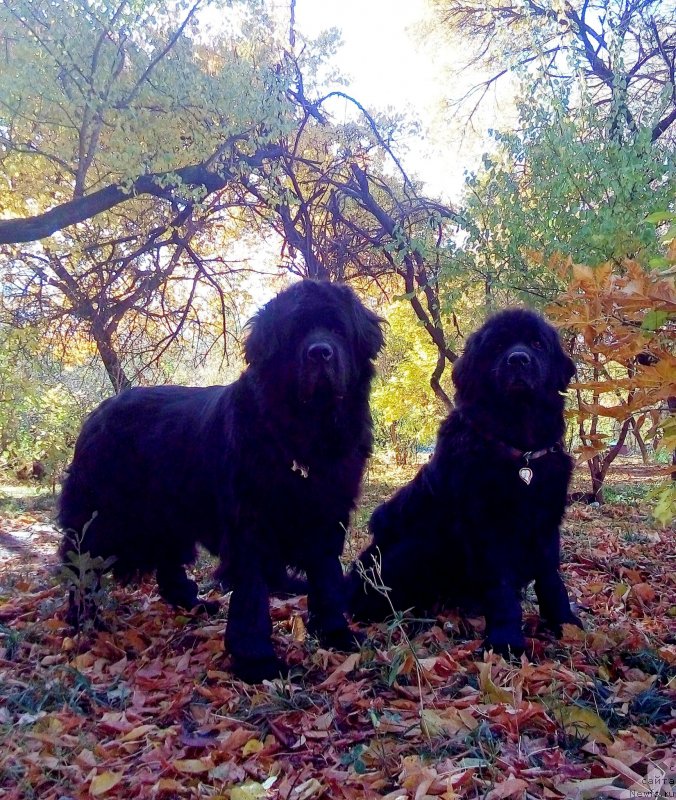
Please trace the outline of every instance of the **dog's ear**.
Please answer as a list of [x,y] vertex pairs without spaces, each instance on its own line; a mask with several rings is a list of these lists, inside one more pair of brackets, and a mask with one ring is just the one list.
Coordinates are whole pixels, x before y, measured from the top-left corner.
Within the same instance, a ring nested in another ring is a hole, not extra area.
[[384,336],[382,328],[384,321],[373,312],[359,303],[359,310],[356,316],[356,328],[359,344],[361,349],[369,359],[374,360],[384,345]]
[[571,380],[576,374],[576,366],[572,359],[560,348],[560,355],[558,360],[557,381],[558,385],[557,387],[560,392],[565,392]]
[[476,357],[479,346],[481,331],[479,330],[471,334],[468,338],[462,355],[457,359],[453,365],[452,374],[452,380],[457,393],[466,396],[472,392],[472,388],[476,381],[477,370],[476,369]]
[[366,359],[374,360],[384,345],[384,338],[383,329],[384,320],[364,306],[352,289],[346,286],[341,288],[345,291],[349,301],[351,320],[359,351]]
[[247,334],[244,349],[246,363],[253,366],[268,360],[277,350],[279,346],[278,326],[276,322],[277,317],[274,299],[260,309],[246,324]]
[[553,356],[551,369],[553,381],[556,386],[557,391],[566,392],[568,385],[577,372],[575,363],[566,351],[559,333],[553,326],[547,324],[550,334],[551,339],[553,336],[552,349]]

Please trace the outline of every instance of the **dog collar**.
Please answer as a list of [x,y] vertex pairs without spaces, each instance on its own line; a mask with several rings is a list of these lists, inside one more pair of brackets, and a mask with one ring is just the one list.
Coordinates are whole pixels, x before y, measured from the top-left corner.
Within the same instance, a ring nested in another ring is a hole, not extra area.
[[531,482],[533,477],[533,471],[530,466],[530,462],[551,453],[563,452],[563,442],[558,442],[548,447],[537,450],[524,451],[514,447],[493,436],[489,433],[479,429],[465,414],[461,414],[463,418],[471,428],[483,438],[488,441],[495,444],[508,456],[517,461],[523,461],[524,465],[518,469],[518,474],[521,480],[528,486]]
[[550,453],[559,452],[562,448],[561,444],[557,443],[548,448],[544,448],[536,451],[529,451],[523,452],[513,448],[515,454],[515,458],[522,458],[526,462],[524,466],[520,468],[518,472],[519,476],[523,482],[529,485],[533,476],[533,472],[529,465],[531,461],[539,458]]

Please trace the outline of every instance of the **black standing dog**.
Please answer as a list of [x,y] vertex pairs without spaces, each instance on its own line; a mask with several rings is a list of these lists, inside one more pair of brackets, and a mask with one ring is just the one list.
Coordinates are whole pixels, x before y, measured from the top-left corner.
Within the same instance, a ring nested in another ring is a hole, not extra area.
[[[69,550],[114,559],[113,573],[120,578],[155,571],[161,595],[173,605],[191,608],[199,604],[196,584],[186,576],[184,565],[194,562],[197,542],[222,558],[222,573],[233,588],[225,637],[237,675],[252,682],[278,675],[285,665],[273,653],[268,602],[270,587],[278,583],[287,566],[306,571],[311,629],[328,645],[345,650],[354,644],[345,619],[343,576],[339,561],[349,520],[372,443],[372,425],[368,402],[374,359],[384,342],[379,318],[363,306],[349,287],[303,280],[269,302],[252,320],[244,352],[248,366],[239,379],[227,387],[192,388],[173,386],[132,389],[102,403],[87,420],[78,438],[73,461],[63,488],[59,521],[65,532],[60,552],[66,563]],[[71,619],[80,610],[71,608]]]
[[[559,532],[572,465],[562,446],[564,391],[574,373],[574,363],[563,353],[557,332],[536,313],[515,308],[495,315],[468,339],[467,346],[453,370],[456,408],[441,425],[433,458],[408,485],[375,510],[370,523],[374,541],[358,558],[366,569],[373,566],[373,556],[381,559],[382,579],[396,609],[428,610],[437,603],[482,609],[486,616],[486,643],[501,652],[522,650],[525,642],[522,630],[521,589],[533,579],[542,621],[558,636],[563,623],[581,624],[572,611],[559,571]],[[350,577],[351,609],[354,617],[366,620],[383,619],[390,608],[382,596],[364,584],[355,565]]]

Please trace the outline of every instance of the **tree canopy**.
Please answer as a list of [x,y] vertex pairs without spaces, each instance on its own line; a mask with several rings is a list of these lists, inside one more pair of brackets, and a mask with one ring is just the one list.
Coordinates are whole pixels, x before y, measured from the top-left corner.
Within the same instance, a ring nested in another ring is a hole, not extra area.
[[568,83],[583,79],[590,91],[585,100],[605,110],[616,130],[626,129],[634,134],[649,126],[652,142],[666,135],[673,140],[673,125],[676,120],[676,88],[674,78],[676,51],[676,5],[658,0],[566,0],[562,3],[551,0],[529,0],[525,3],[482,0],[429,0],[441,31],[468,44],[469,57],[462,65],[482,68],[486,79],[471,83],[470,88],[455,101],[468,106],[470,115],[494,85],[512,71],[533,80]]

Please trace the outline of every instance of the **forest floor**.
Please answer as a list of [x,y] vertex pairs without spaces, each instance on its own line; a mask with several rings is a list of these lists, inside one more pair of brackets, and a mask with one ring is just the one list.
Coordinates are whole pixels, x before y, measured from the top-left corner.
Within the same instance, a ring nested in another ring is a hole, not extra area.
[[[292,666],[292,681],[274,680],[253,688],[232,678],[223,644],[227,602],[215,618],[177,614],[158,598],[152,580],[134,587],[109,586],[103,616],[110,629],[73,635],[64,621],[66,591],[55,578],[57,534],[52,525],[53,498],[22,486],[0,486],[0,797],[9,800],[70,800],[74,798],[194,798],[308,800],[312,798],[487,798],[676,798],[676,534],[651,520],[645,497],[657,473],[630,460],[614,470],[609,479],[609,502],[602,507],[571,505],[563,525],[563,573],[573,601],[585,624],[585,633],[567,625],[562,641],[533,639],[531,657],[517,663],[478,653],[483,621],[450,614],[425,622],[371,626],[361,652],[349,655],[323,650],[304,631],[305,598],[272,599],[276,646]],[[355,554],[366,540],[366,521],[372,508],[412,474],[412,468],[384,471],[375,467],[369,473],[345,557]],[[195,568],[203,589],[218,597],[211,573],[213,563],[204,557]],[[537,611],[529,594],[524,605],[527,629],[534,630]]]

